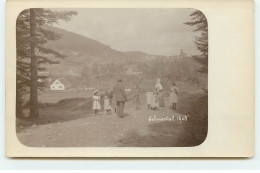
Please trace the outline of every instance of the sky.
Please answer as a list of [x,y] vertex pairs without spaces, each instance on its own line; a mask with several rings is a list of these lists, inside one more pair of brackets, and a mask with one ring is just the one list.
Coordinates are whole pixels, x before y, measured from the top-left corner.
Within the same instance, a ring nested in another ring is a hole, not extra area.
[[181,49],[187,54],[190,55],[199,53],[194,44],[195,36],[201,33],[192,31],[195,29],[182,23],[189,21],[190,17],[189,15],[195,10],[191,9],[171,8],[151,9],[110,9],[104,8],[106,9],[72,9],[78,12],[78,15],[73,17],[71,21],[67,22],[61,22],[57,27],[83,35],[107,45],[116,50],[123,51],[140,51],[154,55],[163,55],[170,56],[179,54]]

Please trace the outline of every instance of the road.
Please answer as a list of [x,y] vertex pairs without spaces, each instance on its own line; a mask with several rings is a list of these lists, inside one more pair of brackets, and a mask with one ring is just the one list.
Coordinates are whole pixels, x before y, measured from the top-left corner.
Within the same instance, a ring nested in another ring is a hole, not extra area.
[[41,125],[33,125],[17,132],[17,137],[24,145],[34,147],[118,147],[116,146],[124,147],[147,146],[176,146],[181,145],[180,143],[182,134],[185,133],[185,123],[190,120],[186,115],[182,115],[170,109],[167,105],[167,97],[166,100],[166,106],[157,111],[147,109],[146,105],[141,105],[140,110],[134,110],[131,102],[127,102],[125,109],[127,116],[123,118],[119,118],[116,114],[105,115],[101,111],[99,115],[88,116],[78,119],[64,122],[60,122]]

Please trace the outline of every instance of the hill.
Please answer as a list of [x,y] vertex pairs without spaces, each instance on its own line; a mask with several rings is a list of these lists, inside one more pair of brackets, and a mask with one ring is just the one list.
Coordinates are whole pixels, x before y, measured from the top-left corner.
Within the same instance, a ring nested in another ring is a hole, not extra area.
[[150,55],[143,52],[137,51],[127,52],[123,52],[112,49],[111,47],[95,40],[66,30],[51,26],[46,26],[43,28],[53,31],[62,35],[62,38],[58,40],[47,42],[46,46],[62,52],[70,57],[65,60],[68,61],[76,62],[89,61],[99,62],[114,61],[123,61],[130,58],[135,58],[135,61],[136,60],[149,57],[157,58],[158,57],[164,57],[162,56],[154,55]]
[[[84,36],[52,26],[43,26],[47,29],[63,35],[61,39],[53,41],[50,41],[45,45],[68,56],[62,60],[60,64],[50,65],[45,66],[49,72],[50,81],[56,78],[63,77],[70,81],[73,87],[87,86],[92,87],[103,85],[107,87],[114,83],[115,79],[120,76],[125,78],[125,82],[131,84],[141,80],[144,81],[148,79],[150,80],[159,76],[163,75],[168,78],[171,78],[173,72],[176,77],[172,77],[175,79],[188,78],[199,65],[190,57],[181,58],[177,56],[170,57],[158,55],[152,55],[138,51],[134,51],[122,52],[111,48],[111,47],[100,42]],[[143,71],[143,75],[138,77],[126,75],[126,71],[132,67],[136,67]],[[170,69],[174,67],[174,71]],[[166,69],[168,72],[164,72]]]
[[62,77],[71,78],[78,83],[82,76],[88,76],[92,73],[98,71],[102,71],[101,66],[110,66],[110,69],[103,69],[103,71],[110,71],[114,69],[120,69],[121,72],[126,71],[127,68],[134,65],[134,62],[139,61],[144,61],[148,59],[160,58],[164,56],[150,55],[143,52],[124,52],[118,51],[113,49],[109,46],[92,39],[66,30],[51,26],[44,26],[44,28],[53,31],[62,35],[61,39],[53,41],[49,41],[45,46],[51,48],[60,52],[67,56],[60,64],[48,66],[47,68],[49,72],[51,78]]

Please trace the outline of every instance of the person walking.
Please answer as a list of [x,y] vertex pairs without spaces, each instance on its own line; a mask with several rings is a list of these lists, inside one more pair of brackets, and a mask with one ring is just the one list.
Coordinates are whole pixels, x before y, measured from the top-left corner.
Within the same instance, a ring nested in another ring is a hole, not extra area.
[[124,109],[125,101],[127,100],[127,96],[125,90],[125,88],[122,83],[122,79],[118,79],[117,82],[117,83],[113,88],[113,92],[116,103],[117,109],[117,115],[122,118],[123,118],[124,114]]
[[164,107],[165,105],[163,94],[163,88],[161,84],[159,77],[156,82],[155,88],[158,96],[159,104],[160,107]]
[[170,87],[170,92],[169,103],[172,109],[172,110],[176,110],[177,109],[178,95],[178,88],[177,88],[175,83],[173,81],[171,88]]

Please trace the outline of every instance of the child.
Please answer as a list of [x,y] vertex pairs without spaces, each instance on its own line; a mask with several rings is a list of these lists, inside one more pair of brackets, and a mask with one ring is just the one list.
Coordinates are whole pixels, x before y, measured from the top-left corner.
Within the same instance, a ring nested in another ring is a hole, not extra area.
[[157,92],[154,92],[152,96],[152,100],[151,107],[152,110],[160,110],[158,109],[159,105],[159,101]]
[[105,110],[107,115],[111,114],[111,109],[112,109],[111,105],[110,100],[107,95],[106,97],[105,95],[104,102],[104,112]]
[[111,107],[111,114],[113,109],[114,113],[116,113],[116,102],[113,91],[110,89],[108,89],[108,91],[107,89],[105,93],[109,100]]
[[93,98],[93,110],[95,111],[95,115],[97,115],[99,110],[101,109],[100,102],[100,96],[96,95],[98,94],[98,90],[95,90],[93,93],[92,100]]
[[149,110],[151,107],[153,97],[153,93],[151,89],[149,89],[149,90],[146,94],[147,100],[147,104]]

